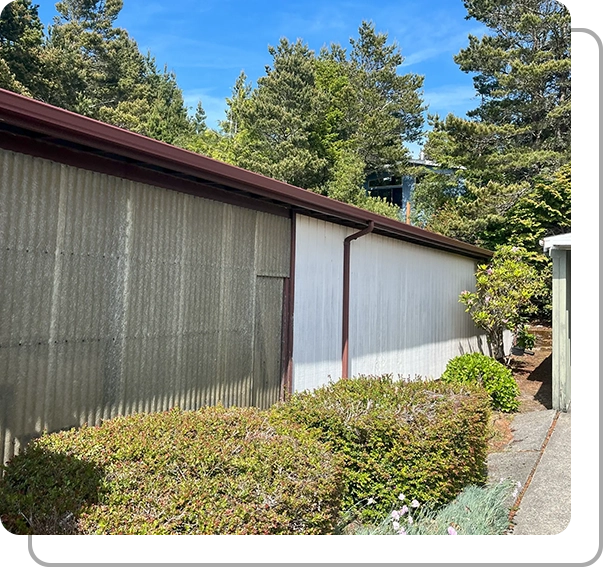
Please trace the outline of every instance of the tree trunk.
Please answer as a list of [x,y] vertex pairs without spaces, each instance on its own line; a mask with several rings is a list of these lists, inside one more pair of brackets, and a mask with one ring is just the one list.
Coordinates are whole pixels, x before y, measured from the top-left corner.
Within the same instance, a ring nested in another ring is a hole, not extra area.
[[503,360],[505,357],[503,335],[503,329],[495,329],[490,331],[489,331],[487,336],[490,355],[497,360]]

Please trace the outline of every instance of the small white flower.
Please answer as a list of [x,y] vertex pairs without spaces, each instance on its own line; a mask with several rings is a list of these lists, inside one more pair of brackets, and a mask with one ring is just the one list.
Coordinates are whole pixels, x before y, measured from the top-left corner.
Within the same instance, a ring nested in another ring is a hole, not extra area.
[[394,520],[399,520],[401,515],[399,511],[395,510],[393,512],[392,510],[391,516],[393,519]]
[[413,499],[412,503],[411,501],[411,506],[414,508],[418,508],[420,506],[419,502],[415,499]]
[[407,513],[408,511],[409,510],[407,505],[403,505],[403,506],[400,510],[400,515],[403,515]]
[[400,493],[398,497],[401,501],[404,501],[405,499],[405,495],[402,493]]
[[458,535],[456,530],[451,526],[449,526],[447,531],[449,535]]
[[400,525],[399,522],[395,521],[392,524],[393,529],[396,531],[398,531],[400,529]]
[[404,528],[401,528],[398,533],[400,535],[407,535],[407,533]]
[[407,519],[408,524],[411,525],[414,523],[413,518],[409,515]]
[[371,497],[370,497],[367,502],[368,505],[374,504],[375,503],[375,499]]

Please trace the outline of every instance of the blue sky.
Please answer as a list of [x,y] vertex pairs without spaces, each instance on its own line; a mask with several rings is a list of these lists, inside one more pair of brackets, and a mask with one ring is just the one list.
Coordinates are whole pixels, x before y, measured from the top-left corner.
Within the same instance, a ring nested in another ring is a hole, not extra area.
[[[141,0],[124,0],[124,6],[117,21],[137,42],[142,52],[150,51],[161,68],[165,64],[175,72],[187,105],[194,108],[200,98],[208,117],[208,125],[214,128],[223,116],[225,101],[242,69],[253,83],[264,74],[264,68],[271,63],[268,46],[277,44],[281,36],[293,40],[301,38],[315,51],[333,42],[349,47],[349,37],[356,37],[358,28],[363,20],[373,21],[378,31],[388,33],[390,41],[396,41],[405,59],[400,71],[424,75],[424,97],[431,113],[463,115],[478,104],[470,76],[460,71],[452,56],[468,44],[468,34],[480,36],[487,30],[481,23],[467,19],[462,0],[406,0],[296,0],[279,2],[266,0],[172,0],[168,2]],[[36,0],[40,7],[40,18],[48,25],[55,14],[55,1]],[[417,156],[418,145],[410,150]]]

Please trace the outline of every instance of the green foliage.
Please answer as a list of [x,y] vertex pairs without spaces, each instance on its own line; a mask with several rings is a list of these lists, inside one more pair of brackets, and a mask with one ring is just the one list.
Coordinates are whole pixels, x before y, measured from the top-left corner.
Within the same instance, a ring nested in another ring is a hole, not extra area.
[[0,511],[4,527],[15,533],[144,534],[318,534],[331,532],[338,517],[342,488],[340,467],[330,452],[309,433],[290,424],[270,425],[267,413],[254,409],[212,407],[193,412],[176,410],[153,414],[141,414],[107,420],[99,427],[86,427],[44,436],[32,442],[8,464],[0,484]]
[[[351,51],[345,65],[356,103],[349,115],[353,122],[349,124],[350,138],[364,163],[366,173],[388,171],[394,169],[393,173],[398,173],[398,167],[405,164],[408,154],[401,142],[416,142],[421,138],[423,123],[422,113],[425,108],[419,93],[423,85],[423,77],[410,73],[398,75],[398,68],[404,61],[397,43],[389,44],[387,34],[376,32],[374,23],[364,21],[359,28],[357,39],[350,39]],[[331,53],[323,52],[322,57],[336,61],[340,46],[331,46]]]
[[488,342],[492,356],[498,360],[504,358],[503,333],[505,329],[515,332],[536,308],[531,299],[543,289],[543,283],[535,270],[526,260],[528,256],[526,251],[516,247],[502,246],[496,252],[488,265],[479,265],[476,274],[476,292],[464,291],[460,294],[460,302],[464,303],[475,324],[486,331]]
[[516,346],[521,349],[533,349],[535,345],[536,340],[536,336],[528,331],[526,326],[522,324],[516,333]]
[[181,91],[177,85],[174,74],[165,69],[160,73],[152,56],[141,54],[136,43],[125,30],[113,25],[123,5],[122,0],[64,0],[56,4],[57,13],[46,34],[39,19],[37,9],[29,0],[16,0],[7,7],[0,20],[0,86],[72,111],[171,143],[194,128],[188,118]]
[[[222,125],[224,138],[211,147],[201,144],[209,155],[226,159],[239,166],[392,218],[399,218],[399,210],[382,200],[367,196],[363,185],[368,173],[393,169],[397,171],[405,166],[408,154],[402,142],[418,141],[421,132],[423,107],[420,94],[423,78],[412,74],[400,75],[397,70],[404,61],[396,44],[388,44],[387,35],[376,32],[373,24],[362,22],[357,39],[352,39],[350,53],[337,44],[323,48],[317,57],[300,39],[293,43],[283,38],[277,46],[268,48],[273,60],[255,89],[248,84],[244,73],[238,78],[228,103],[227,119]],[[188,142],[187,147],[200,146],[194,142]]]
[[540,238],[568,231],[570,224],[570,191],[569,174],[571,126],[570,55],[570,14],[561,3],[551,0],[465,0],[469,18],[476,18],[491,29],[481,39],[470,35],[468,47],[460,51],[455,60],[463,71],[473,74],[475,90],[481,101],[479,106],[468,113],[468,119],[449,115],[444,120],[437,116],[430,117],[432,127],[425,149],[430,158],[446,167],[456,168],[456,174],[464,180],[461,193],[436,192],[441,197],[435,208],[429,199],[418,199],[419,215],[427,227],[437,232],[492,249],[507,242],[536,252]]
[[479,384],[484,387],[490,397],[493,409],[505,412],[513,412],[519,408],[519,402],[517,398],[520,393],[519,389],[510,369],[503,364],[488,356],[478,353],[469,353],[453,358],[447,365],[445,371],[441,377],[441,381],[448,384],[456,383],[463,384]]
[[368,520],[377,518],[391,510],[400,492],[424,502],[442,503],[450,501],[469,483],[481,483],[484,479],[490,409],[488,395],[480,386],[445,384],[441,382],[403,382],[384,376],[347,379],[313,391],[294,394],[288,401],[273,408],[273,419],[279,422],[295,422],[316,433],[320,440],[329,444],[334,452],[343,458],[345,470],[345,490],[342,506],[342,514],[356,503],[374,499],[375,503],[362,509],[361,517]]
[[332,178],[320,189],[321,193],[332,198],[387,217],[399,220],[400,216],[400,209],[384,199],[367,195],[363,185],[365,177],[365,169],[363,161],[355,154],[349,151],[340,151],[331,172]]
[[3,8],[0,19],[0,88],[8,89],[21,94],[29,96],[37,92],[38,85],[42,79],[41,74],[43,70],[42,52],[43,36],[43,26],[39,18],[37,5],[33,5],[31,0],[14,0]]

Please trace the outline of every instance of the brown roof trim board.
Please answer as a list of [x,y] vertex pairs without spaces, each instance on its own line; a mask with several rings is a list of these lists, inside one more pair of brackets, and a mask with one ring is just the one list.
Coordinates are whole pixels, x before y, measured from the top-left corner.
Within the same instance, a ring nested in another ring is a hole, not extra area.
[[299,213],[321,218],[360,229],[373,220],[375,233],[447,251],[482,260],[493,256],[490,251],[363,210],[358,208],[294,186],[131,132],[4,90],[0,88],[0,126],[17,128],[40,141],[52,144],[71,144],[79,151],[85,151],[99,155],[105,159],[128,161],[131,166],[161,171],[164,175],[186,176],[187,180],[206,184],[218,184],[222,187],[216,191],[232,188],[249,196],[266,200],[277,206],[284,206]]

